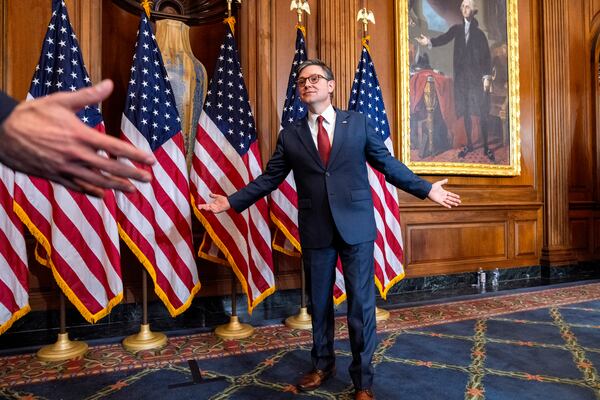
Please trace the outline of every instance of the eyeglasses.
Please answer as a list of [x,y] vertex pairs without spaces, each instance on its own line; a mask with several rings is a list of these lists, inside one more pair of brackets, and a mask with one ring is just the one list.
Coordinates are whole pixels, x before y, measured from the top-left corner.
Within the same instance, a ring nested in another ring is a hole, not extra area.
[[307,81],[314,85],[318,83],[320,79],[330,80],[326,78],[326,77],[319,74],[314,74],[306,78],[300,78],[297,80],[297,84],[300,88],[305,86]]

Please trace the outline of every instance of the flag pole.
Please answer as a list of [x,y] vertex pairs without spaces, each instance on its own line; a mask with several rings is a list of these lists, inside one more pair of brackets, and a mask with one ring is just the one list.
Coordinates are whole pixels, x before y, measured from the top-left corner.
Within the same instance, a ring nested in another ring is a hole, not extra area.
[[[307,330],[312,329],[312,319],[307,309],[306,294],[306,282],[304,264],[301,258],[301,303],[299,313],[285,319],[285,325],[290,328]],[[302,17],[304,12],[310,15],[310,8],[307,0],[292,0],[290,10],[295,10],[298,18],[297,26],[304,31],[304,26],[302,22]]]
[[[157,349],[163,347],[167,342],[167,338],[165,334],[151,331],[148,321],[148,312],[147,273],[146,268],[142,265],[142,321],[139,332],[125,338],[122,343],[124,348],[128,351],[135,352],[145,350]],[[152,1],[146,0],[141,0],[141,6],[149,19],[151,15],[151,11]]]
[[[357,21],[359,21],[363,24],[362,45],[368,48],[368,42],[369,38],[368,31],[368,24],[371,23],[375,24],[375,19],[374,15],[372,11],[367,9],[364,1],[363,3],[364,7],[359,10],[357,17]],[[376,307],[376,321],[383,321],[389,319],[390,315],[390,312],[382,308]]]
[[290,328],[299,329],[303,329],[307,330],[312,329],[312,319],[310,314],[308,313],[306,301],[306,290],[305,275],[304,264],[305,263],[301,262],[301,303],[299,312],[295,315],[288,317],[285,321],[285,325]]
[[[215,334],[222,339],[241,339],[246,338],[252,335],[255,329],[249,324],[240,323],[237,313],[237,278],[232,267],[231,269],[231,309],[232,309],[229,323],[217,326],[215,330]],[[224,22],[230,25],[233,33],[233,25],[235,21],[232,17],[232,4],[233,0],[227,0],[228,15]],[[237,0],[238,4],[241,3],[241,0]]]
[[226,324],[218,326],[215,330],[215,334],[222,339],[241,339],[249,337],[253,334],[254,328],[248,324],[240,323],[237,314],[237,278],[232,268],[231,271],[231,310],[230,322]]
[[85,342],[77,341],[72,341],[68,338],[68,334],[66,330],[66,311],[65,296],[59,288],[59,299],[60,303],[59,308],[59,332],[57,341],[53,344],[42,347],[36,354],[36,357],[41,361],[50,361],[54,362],[67,360],[83,356],[88,351],[88,346]]
[[167,342],[167,338],[165,334],[158,332],[151,332],[148,320],[148,313],[147,272],[144,266],[142,269],[142,322],[140,326],[140,331],[136,334],[131,335],[125,338],[122,343],[124,348],[128,351],[135,352],[145,350],[157,349],[165,346]]

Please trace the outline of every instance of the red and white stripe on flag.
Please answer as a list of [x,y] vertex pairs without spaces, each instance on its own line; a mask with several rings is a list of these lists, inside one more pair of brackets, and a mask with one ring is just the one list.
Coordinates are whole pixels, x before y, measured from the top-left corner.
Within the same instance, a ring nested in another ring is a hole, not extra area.
[[28,300],[28,275],[27,256],[22,224],[13,210],[13,194],[14,172],[0,163],[0,334],[9,329],[15,321],[30,311]]
[[[40,262],[50,267],[57,284],[86,320],[93,323],[108,314],[113,306],[121,301],[123,293],[120,265],[119,240],[116,219],[116,205],[114,192],[106,190],[103,200],[69,190],[62,186],[45,180],[17,173],[15,177],[14,194],[14,210],[36,239],[43,250],[35,254],[41,254]],[[28,94],[28,99],[41,97],[62,91],[74,91],[92,84],[86,71],[76,38],[69,20],[65,2],[53,0],[53,12]],[[81,121],[101,132],[105,129],[97,106],[89,105],[77,113]]]
[[[249,312],[275,290],[269,221],[268,202],[263,198],[241,213],[231,210],[218,214],[199,211],[195,205],[211,202],[210,193],[225,195],[231,194],[242,188],[261,174],[262,167],[255,124],[242,72],[233,31],[234,19],[227,19],[228,27],[208,90],[204,108],[199,119],[190,178],[194,210],[207,232],[199,253],[201,257],[211,260],[224,257],[232,268],[247,295]],[[216,246],[221,252],[205,252]]]
[[[403,247],[397,191],[394,186],[385,181],[384,175],[368,166],[368,176],[374,204],[374,211],[377,233],[374,245],[375,283],[378,288],[383,299],[386,299],[387,293],[391,287],[404,278],[405,274],[403,266]],[[389,137],[384,141],[389,151],[393,154],[392,141]]]
[[[268,220],[269,211],[266,199],[261,199],[251,207],[239,214],[232,210],[219,214],[200,212],[194,207],[195,212],[207,231],[207,235],[200,249],[199,256],[215,262],[226,260],[233,269],[247,295],[249,313],[265,298],[275,291],[275,287],[271,247],[271,238]],[[212,202],[209,193],[232,194],[260,175],[262,171],[260,155],[257,140],[252,144],[249,151],[242,158],[204,111],[200,116],[190,179],[194,204]],[[221,251],[216,253],[215,246]]]
[[[286,178],[270,196],[270,212],[271,218],[276,227],[273,242],[273,249],[291,256],[299,256],[301,251],[298,228],[298,207],[297,195],[293,172],[290,172]],[[306,117],[309,108],[301,100],[297,88],[297,69],[308,57],[305,40],[306,29],[300,22],[296,27],[295,51],[291,65],[281,117],[281,130]]]
[[[157,161],[152,167],[143,167],[151,173],[153,180],[148,183],[134,182],[135,191],[131,193],[117,193],[119,211],[119,232],[123,240],[137,257],[153,279],[155,292],[163,302],[173,317],[187,310],[200,287],[197,268],[193,253],[189,183],[183,136],[174,96],[150,22],[145,14],[141,16],[125,106],[121,122],[121,138],[144,151],[153,153]],[[132,163],[128,160],[122,159],[123,163]]]
[[[377,233],[374,245],[375,283],[384,299],[391,287],[405,276],[403,265],[403,249],[397,192],[395,187],[386,182],[382,174],[368,167],[368,176],[374,204],[374,211]],[[376,134],[380,135],[393,157],[393,149],[390,131],[380,86],[369,49],[367,36],[363,41],[363,48],[350,93],[348,109],[365,114],[369,124]]]
[[[135,182],[136,191],[132,193],[118,193],[119,223],[121,237],[151,275],[155,286],[155,292],[163,302],[173,317],[187,310],[200,287],[195,259],[193,253],[188,175],[185,158],[183,137],[180,131],[154,152],[157,162],[151,167],[146,167],[151,173],[154,179],[149,183]],[[123,114],[121,127],[122,139],[147,152],[152,152],[147,140]],[[131,163],[127,159],[121,161]]]
[[273,222],[277,228],[273,240],[273,249],[285,254],[296,257],[300,256],[301,252],[301,248],[298,229],[298,204],[296,188],[292,171],[290,172],[284,181],[279,185],[278,189],[272,192],[270,196],[270,215]]
[[[122,300],[123,290],[121,275],[118,232],[116,220],[116,205],[114,192],[107,190],[103,199],[100,199],[69,190],[60,185],[42,179],[16,173],[14,194],[16,212],[44,250],[46,259],[40,261],[50,267],[58,285],[87,321],[94,323],[108,314],[112,308]],[[101,124],[96,129],[102,132],[105,127]]]
[[333,291],[333,299],[335,305],[339,305],[346,300],[346,295],[344,279],[342,266],[341,261],[338,256],[338,259],[336,265],[336,270],[335,281]]

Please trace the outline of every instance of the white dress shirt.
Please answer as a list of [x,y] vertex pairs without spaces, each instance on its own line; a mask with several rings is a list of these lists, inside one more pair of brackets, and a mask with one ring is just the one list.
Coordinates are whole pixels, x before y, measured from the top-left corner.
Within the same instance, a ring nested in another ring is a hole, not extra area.
[[[332,144],[333,140],[336,117],[336,112],[332,105],[329,105],[321,115],[324,117],[323,125],[327,133],[329,138],[330,144]],[[318,125],[317,118],[320,114],[314,114],[309,111],[308,116],[308,124],[311,134],[313,140],[318,151],[318,143],[317,139],[318,131]]]

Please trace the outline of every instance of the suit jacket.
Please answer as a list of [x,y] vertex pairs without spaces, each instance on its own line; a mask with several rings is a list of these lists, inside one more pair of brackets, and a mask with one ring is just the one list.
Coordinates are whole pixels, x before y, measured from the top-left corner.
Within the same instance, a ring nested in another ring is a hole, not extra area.
[[453,60],[455,111],[458,117],[465,116],[467,110],[472,114],[478,115],[487,114],[485,95],[483,89],[483,77],[492,74],[491,59],[488,41],[484,33],[479,27],[478,21],[473,17],[469,27],[469,42],[466,41],[465,32],[465,23],[453,25],[447,32],[435,38],[431,38],[431,43],[433,47],[443,46],[454,39]]
[[367,162],[377,170],[383,173],[388,181],[397,187],[420,198],[426,198],[431,188],[431,184],[415,175],[406,166],[391,155],[380,136],[367,122],[367,118],[361,113],[336,110],[336,122],[333,141],[328,165],[324,166],[311,136],[306,117],[280,131],[275,151],[263,173],[244,188],[229,197],[230,206],[239,213],[278,187],[288,174],[293,170],[298,196],[298,220],[301,245],[305,248],[320,248],[331,244],[335,227],[346,244],[356,244],[376,239],[376,231],[373,204],[367,172]]
[[7,95],[3,92],[0,91],[0,124],[4,121],[13,110],[16,106],[18,104],[14,99]]

